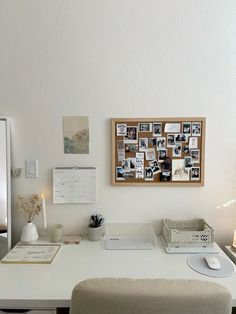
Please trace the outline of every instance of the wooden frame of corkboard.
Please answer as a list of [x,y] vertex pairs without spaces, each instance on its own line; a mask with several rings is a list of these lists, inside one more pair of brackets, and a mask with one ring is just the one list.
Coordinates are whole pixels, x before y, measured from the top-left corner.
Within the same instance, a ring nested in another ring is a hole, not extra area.
[[130,185],[183,186],[204,186],[204,180],[205,137],[206,122],[206,118],[202,117],[185,117],[183,118],[115,118],[111,119],[112,127],[112,185]]

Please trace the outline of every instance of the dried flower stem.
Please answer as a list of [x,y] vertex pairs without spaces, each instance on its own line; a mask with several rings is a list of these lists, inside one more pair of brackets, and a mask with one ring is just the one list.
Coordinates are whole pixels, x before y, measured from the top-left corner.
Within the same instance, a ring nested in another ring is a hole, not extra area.
[[25,199],[25,198],[19,195],[17,197],[17,206],[20,212],[22,212],[23,215],[27,223],[28,223],[32,222],[35,216],[39,214],[39,213],[42,208],[42,201],[39,195],[38,194],[34,194],[29,198]]

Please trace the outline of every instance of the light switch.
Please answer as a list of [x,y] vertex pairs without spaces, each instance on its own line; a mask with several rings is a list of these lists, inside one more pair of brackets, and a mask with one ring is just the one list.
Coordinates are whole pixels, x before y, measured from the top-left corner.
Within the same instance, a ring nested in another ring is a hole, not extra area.
[[38,160],[26,160],[26,177],[31,178],[38,178]]

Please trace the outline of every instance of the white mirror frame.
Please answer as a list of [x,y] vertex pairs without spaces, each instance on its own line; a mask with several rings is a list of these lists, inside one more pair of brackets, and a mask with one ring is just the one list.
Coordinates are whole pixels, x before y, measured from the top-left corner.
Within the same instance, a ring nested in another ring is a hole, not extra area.
[[5,121],[6,135],[6,182],[7,193],[6,197],[7,201],[7,250],[8,252],[11,248],[11,201],[11,167],[10,148],[10,121],[8,117],[0,117],[1,122],[2,121]]
[[10,123],[9,118],[6,118],[6,131],[7,155],[7,217],[8,221],[7,232],[7,238],[8,238],[7,242],[8,250],[12,249],[11,248],[11,232],[12,234],[11,225],[12,225],[11,222],[11,160],[10,141]]

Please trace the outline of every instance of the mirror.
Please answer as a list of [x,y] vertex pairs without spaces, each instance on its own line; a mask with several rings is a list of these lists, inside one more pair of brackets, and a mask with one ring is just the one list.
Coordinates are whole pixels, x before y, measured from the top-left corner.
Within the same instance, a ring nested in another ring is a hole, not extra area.
[[0,118],[0,259],[5,256],[11,247],[11,198],[10,177],[10,139],[9,122],[8,118]]

